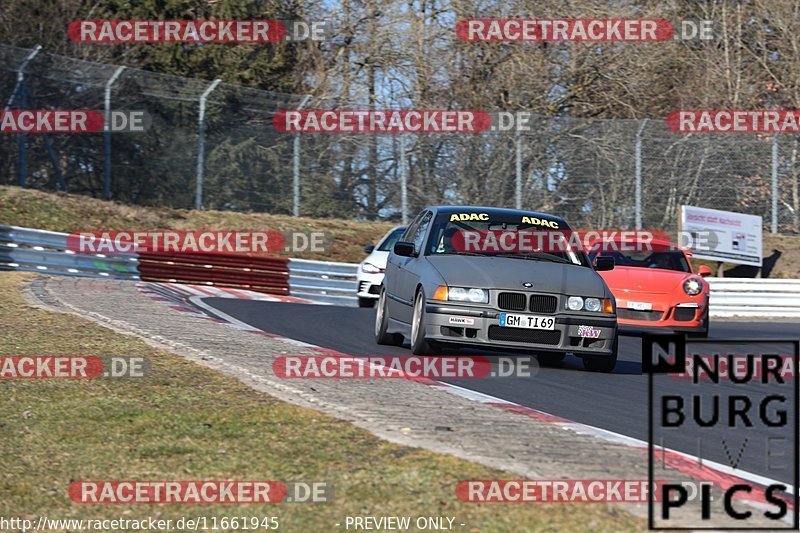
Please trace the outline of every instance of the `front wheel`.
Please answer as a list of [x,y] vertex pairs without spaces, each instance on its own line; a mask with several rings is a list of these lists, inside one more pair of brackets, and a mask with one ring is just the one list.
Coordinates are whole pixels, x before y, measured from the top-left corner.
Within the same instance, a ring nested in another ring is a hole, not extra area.
[[612,347],[612,354],[605,356],[587,356],[583,357],[583,364],[585,369],[596,372],[611,372],[615,368],[617,360],[618,344],[618,336],[616,333]]
[[375,323],[375,339],[377,344],[382,345],[401,346],[403,342],[403,336],[396,333],[388,333],[388,316],[385,290],[382,290],[378,300]]
[[421,355],[433,353],[432,347],[425,339],[425,298],[424,293],[421,288],[417,293],[415,298],[411,329],[411,350],[414,355]]

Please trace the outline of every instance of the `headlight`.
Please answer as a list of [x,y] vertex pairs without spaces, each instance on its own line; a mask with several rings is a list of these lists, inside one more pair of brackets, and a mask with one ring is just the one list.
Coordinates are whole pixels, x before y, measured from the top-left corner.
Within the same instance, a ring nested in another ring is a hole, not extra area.
[[362,264],[361,268],[362,272],[367,273],[373,274],[382,272],[382,269],[368,262],[366,262]]
[[586,298],[584,304],[585,310],[592,312],[596,312],[601,311],[602,305],[600,299],[596,298]]
[[449,301],[456,301],[474,303],[488,303],[488,291],[483,289],[476,288],[456,287],[450,287],[440,286],[435,293],[434,299],[445,299]]
[[699,295],[702,291],[702,282],[697,278],[690,278],[683,282],[683,288],[686,294],[692,296]]
[[583,297],[574,296],[570,296],[567,301],[567,308],[570,310],[577,311],[582,309],[584,305]]
[[608,298],[599,299],[601,298],[589,297],[585,298],[577,296],[570,296],[567,300],[567,309],[573,311],[579,311],[584,310],[590,312],[595,312],[614,313],[614,306],[612,300]]

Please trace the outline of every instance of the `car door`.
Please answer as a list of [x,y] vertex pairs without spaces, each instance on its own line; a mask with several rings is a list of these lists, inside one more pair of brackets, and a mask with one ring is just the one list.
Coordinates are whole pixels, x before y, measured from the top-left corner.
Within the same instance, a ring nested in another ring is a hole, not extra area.
[[404,301],[398,307],[398,312],[395,316],[400,320],[410,324],[413,313],[413,302],[415,297],[416,289],[420,279],[420,271],[427,259],[424,254],[424,242],[433,219],[433,213],[425,210],[413,232],[408,235],[409,242],[413,243],[415,247],[416,257],[397,257],[398,261],[397,267],[398,271],[397,279],[399,283],[397,296]]
[[[399,319],[404,313],[406,305],[404,297],[401,296],[403,283],[401,278],[404,274],[402,267],[409,258],[396,255],[392,251],[388,256],[384,280],[384,285],[387,297],[387,307],[391,318]],[[400,238],[399,241],[410,242],[412,236],[415,232],[425,212],[421,212],[414,219]]]

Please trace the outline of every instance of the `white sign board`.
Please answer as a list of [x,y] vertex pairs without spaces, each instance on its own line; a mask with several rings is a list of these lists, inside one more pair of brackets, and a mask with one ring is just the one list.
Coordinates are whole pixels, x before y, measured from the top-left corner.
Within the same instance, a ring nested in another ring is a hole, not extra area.
[[689,247],[693,252],[693,257],[704,259],[757,266],[762,266],[762,217],[732,212],[688,206],[681,206],[681,242]]

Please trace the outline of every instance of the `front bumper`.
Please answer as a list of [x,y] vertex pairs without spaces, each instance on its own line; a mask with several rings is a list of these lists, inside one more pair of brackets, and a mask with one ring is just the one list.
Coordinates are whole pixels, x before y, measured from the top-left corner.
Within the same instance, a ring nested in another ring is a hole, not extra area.
[[[701,297],[689,297],[679,301],[669,301],[649,300],[651,309],[647,310],[635,309],[639,302],[648,302],[648,300],[634,296],[617,300],[617,313],[620,327],[625,331],[692,332],[704,331],[707,326],[708,312],[708,298],[706,294]],[[634,299],[639,300],[634,303]]]
[[359,266],[359,271],[357,275],[357,296],[360,298],[379,299],[380,289],[384,279],[385,274],[383,272],[379,273],[365,273],[361,271]]
[[[558,313],[547,315],[527,312],[505,311],[484,307],[453,305],[449,302],[427,302],[425,317],[426,340],[462,345],[489,348],[546,352],[573,353],[577,355],[612,355],[617,331],[617,318],[612,315],[569,313]],[[554,330],[526,329],[500,326],[500,315],[504,312],[525,315],[551,316],[555,318]],[[598,336],[594,337],[586,336],[587,330]]]

